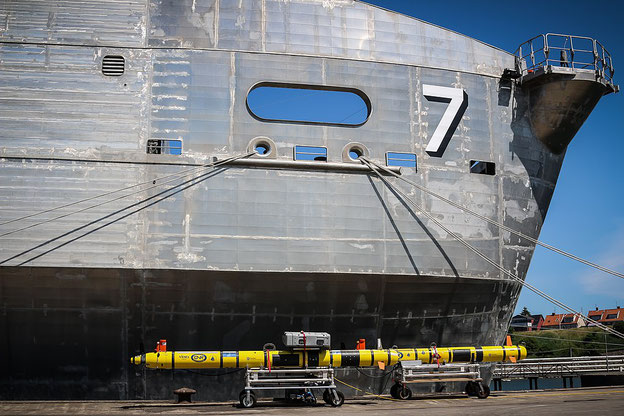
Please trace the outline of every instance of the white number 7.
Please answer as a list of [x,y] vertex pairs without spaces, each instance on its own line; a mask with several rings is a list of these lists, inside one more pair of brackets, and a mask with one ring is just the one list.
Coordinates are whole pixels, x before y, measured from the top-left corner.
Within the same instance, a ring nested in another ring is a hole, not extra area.
[[423,95],[430,101],[445,102],[449,104],[433,134],[425,150],[430,156],[441,157],[445,150],[459,123],[468,105],[468,97],[464,90],[460,88],[454,88],[430,85],[423,84]]

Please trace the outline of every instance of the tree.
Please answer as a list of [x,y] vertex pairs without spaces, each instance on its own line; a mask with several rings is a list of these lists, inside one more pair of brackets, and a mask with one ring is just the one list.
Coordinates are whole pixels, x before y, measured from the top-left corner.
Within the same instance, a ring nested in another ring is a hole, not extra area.
[[531,314],[527,307],[526,306],[524,307],[523,308],[520,314],[520,315],[525,316],[531,316]]

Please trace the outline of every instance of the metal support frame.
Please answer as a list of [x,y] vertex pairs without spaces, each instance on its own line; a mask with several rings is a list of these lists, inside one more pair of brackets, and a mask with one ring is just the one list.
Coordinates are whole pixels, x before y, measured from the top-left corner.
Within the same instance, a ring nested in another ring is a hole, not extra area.
[[302,390],[306,393],[311,393],[315,403],[316,399],[312,392],[314,390],[323,390],[333,396],[333,405],[341,406],[343,398],[342,393],[338,393],[334,378],[334,369],[330,367],[312,367],[308,368],[278,369],[271,370],[264,368],[247,368],[245,375],[245,386],[241,394],[245,394],[248,402],[251,402],[251,396],[253,391],[266,390],[283,390],[287,392],[290,390]]
[[393,375],[394,380],[403,384],[410,383],[450,382],[451,381],[482,381],[478,364],[447,364],[439,366],[435,364],[421,364],[420,361],[402,361],[395,369]]
[[269,370],[262,368],[253,368],[247,369],[245,379],[246,381],[245,390],[296,389],[308,388],[311,389],[319,389],[336,388],[334,381],[334,372],[333,368],[327,367],[316,367],[318,368]]
[[[489,388],[482,384],[483,379],[480,375],[480,368],[479,364],[445,364],[440,366],[436,364],[424,364],[419,360],[415,361],[402,361],[393,369],[393,378],[395,385],[391,391],[391,395],[396,398],[406,399],[412,396],[407,384],[416,383],[454,382],[461,381],[466,381],[469,385],[474,386],[474,395],[484,398],[489,395]],[[470,389],[467,388],[467,394],[472,395]]]

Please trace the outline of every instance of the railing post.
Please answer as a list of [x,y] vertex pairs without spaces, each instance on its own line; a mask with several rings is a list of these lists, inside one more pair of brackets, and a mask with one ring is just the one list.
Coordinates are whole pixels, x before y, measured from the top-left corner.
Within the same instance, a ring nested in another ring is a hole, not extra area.
[[572,36],[570,35],[568,35],[568,37],[570,41],[570,67],[573,68],[574,68],[574,49],[573,45]]
[[614,74],[614,69],[612,59],[610,54],[608,55],[609,59],[609,64],[611,80],[613,78]]
[[607,338],[606,334],[604,334],[605,344],[605,353],[606,367],[606,371],[609,372],[609,360],[608,353]]
[[[595,70],[599,70],[598,63],[598,54],[597,50],[596,41],[595,39],[592,39],[593,52],[594,60],[594,68]],[[603,76],[604,78],[604,75]]]

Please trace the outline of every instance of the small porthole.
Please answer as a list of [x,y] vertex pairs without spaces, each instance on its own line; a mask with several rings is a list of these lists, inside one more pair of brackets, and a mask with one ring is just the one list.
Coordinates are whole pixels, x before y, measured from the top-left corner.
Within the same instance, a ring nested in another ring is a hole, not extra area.
[[360,163],[359,158],[362,157],[368,157],[369,153],[368,149],[362,143],[353,142],[348,144],[343,148],[342,157],[343,162]]
[[125,70],[125,57],[118,55],[108,55],[103,57],[102,64],[102,73],[107,76],[120,76],[124,74]]
[[247,151],[251,153],[256,153],[252,156],[256,157],[273,159],[277,157],[277,148],[274,142],[270,138],[262,136],[260,136],[251,140],[248,145]]
[[271,150],[270,144],[261,142],[262,143],[257,143],[254,148],[258,155],[265,156],[269,154]]
[[362,150],[356,147],[349,149],[349,156],[352,160],[356,160],[363,156]]
[[478,174],[491,175],[495,175],[495,163],[493,162],[480,161],[474,160],[470,160],[470,173]]

